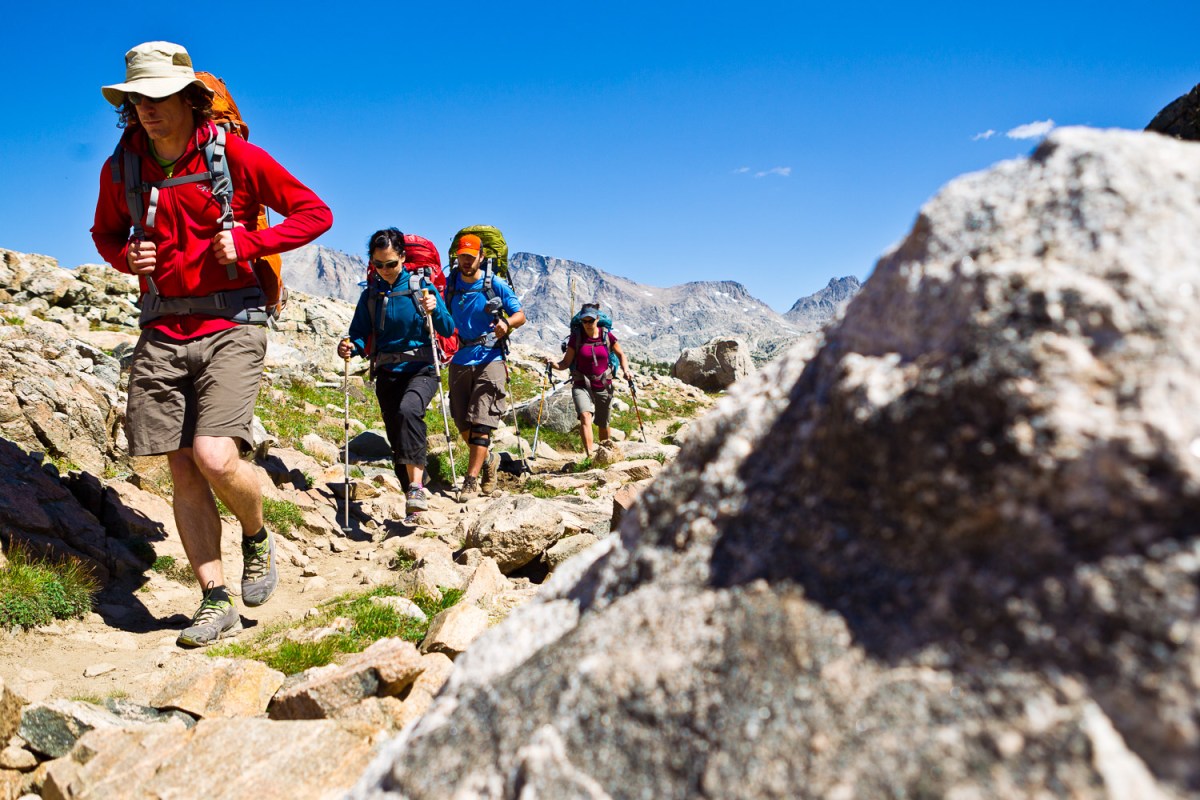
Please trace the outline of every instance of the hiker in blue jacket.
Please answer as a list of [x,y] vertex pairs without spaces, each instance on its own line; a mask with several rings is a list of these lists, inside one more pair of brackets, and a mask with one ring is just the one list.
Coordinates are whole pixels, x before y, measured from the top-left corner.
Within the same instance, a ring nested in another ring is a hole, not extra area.
[[494,486],[498,457],[489,451],[492,433],[498,428],[505,409],[507,366],[503,360],[508,336],[526,321],[519,299],[503,279],[481,272],[483,243],[478,235],[468,234],[459,238],[455,266],[447,277],[445,293],[462,344],[449,365],[449,389],[451,413],[456,425],[468,444],[469,458],[468,469],[457,499],[462,502],[491,491]]
[[427,452],[426,409],[439,387],[427,317],[431,313],[435,330],[445,337],[454,333],[454,322],[434,285],[425,276],[404,269],[405,253],[404,234],[394,227],[378,231],[370,237],[368,245],[371,273],[355,310],[347,338],[338,343],[338,356],[348,360],[353,354],[369,356],[378,399],[393,457],[393,465],[402,484],[407,484],[406,513],[413,514],[428,508],[428,496],[423,486]]

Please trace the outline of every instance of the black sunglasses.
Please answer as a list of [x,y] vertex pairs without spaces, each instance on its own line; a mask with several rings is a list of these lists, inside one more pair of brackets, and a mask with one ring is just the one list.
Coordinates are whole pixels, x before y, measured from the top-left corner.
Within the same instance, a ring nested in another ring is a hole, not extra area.
[[386,261],[372,260],[372,263],[376,270],[390,269],[394,269],[399,267],[401,263],[399,260],[392,260]]
[[156,104],[160,103],[168,99],[176,93],[162,97],[156,98],[134,92],[128,92],[126,95],[128,102],[135,106],[140,105],[144,100]]

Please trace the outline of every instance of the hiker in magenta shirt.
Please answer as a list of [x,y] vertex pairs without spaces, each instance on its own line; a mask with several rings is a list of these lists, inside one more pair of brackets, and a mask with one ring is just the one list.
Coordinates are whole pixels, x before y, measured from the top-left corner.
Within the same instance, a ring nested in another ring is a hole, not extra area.
[[[240,451],[251,446],[251,426],[266,350],[267,295],[252,267],[253,260],[305,245],[330,228],[333,214],[321,199],[261,149],[213,124],[213,92],[194,71],[187,50],[178,44],[159,41],[140,44],[125,54],[125,82],[102,87],[103,96],[116,108],[125,131],[119,147],[102,169],[92,235],[98,251],[115,269],[138,276],[141,293],[140,337],[134,351],[128,386],[126,430],[131,456],[165,455],[172,475],[174,519],[187,556],[204,595],[199,608],[177,641],[180,646],[202,646],[241,630],[240,616],[226,586],[221,557],[221,523],[214,494],[238,519],[243,560],[241,595],[245,606],[260,606],[270,598],[278,582],[274,539],[264,525],[261,490],[252,466],[240,459]],[[259,229],[257,220],[262,203],[281,214],[281,223]]]
[[584,304],[579,315],[581,329],[573,329],[562,362],[547,361],[553,369],[561,370],[570,368],[572,376],[572,396],[580,422],[582,439],[586,456],[591,458],[593,439],[591,426],[594,420],[599,430],[599,441],[611,440],[609,421],[613,392],[613,372],[610,362],[610,350],[617,356],[624,380],[629,381],[630,375],[625,354],[611,330],[600,325],[599,304]]

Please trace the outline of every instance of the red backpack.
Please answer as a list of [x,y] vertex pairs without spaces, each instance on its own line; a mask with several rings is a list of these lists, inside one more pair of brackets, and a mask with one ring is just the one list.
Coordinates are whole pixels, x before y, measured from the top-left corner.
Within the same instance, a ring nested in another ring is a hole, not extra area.
[[[435,287],[439,293],[445,292],[446,278],[442,268],[440,255],[435,245],[429,239],[413,234],[405,234],[405,260],[404,267],[406,271],[419,273]],[[459,341],[456,330],[449,338],[435,332],[435,336],[440,354],[441,363],[446,363],[459,350]],[[371,282],[376,272],[372,263],[368,262],[367,281]],[[372,315],[372,330],[374,330],[374,305],[369,305]]]

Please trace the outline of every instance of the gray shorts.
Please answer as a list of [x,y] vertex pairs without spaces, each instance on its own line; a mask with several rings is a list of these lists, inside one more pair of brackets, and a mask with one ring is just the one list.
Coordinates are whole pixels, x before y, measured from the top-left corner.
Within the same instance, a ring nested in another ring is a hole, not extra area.
[[609,420],[613,395],[613,391],[611,387],[605,390],[577,387],[572,388],[572,397],[578,414],[589,413],[593,414],[593,421],[598,427],[605,428],[609,427]]
[[129,379],[126,430],[131,456],[143,456],[163,454],[192,446],[195,436],[232,437],[250,446],[252,420],[262,374],[267,341],[265,327],[254,325],[240,326],[188,340],[179,340],[149,329],[143,331],[135,348]]
[[465,432],[474,424],[498,429],[505,409],[505,392],[506,372],[503,360],[496,360],[483,365],[461,365],[450,363],[449,368],[449,388],[451,415],[460,432]]

